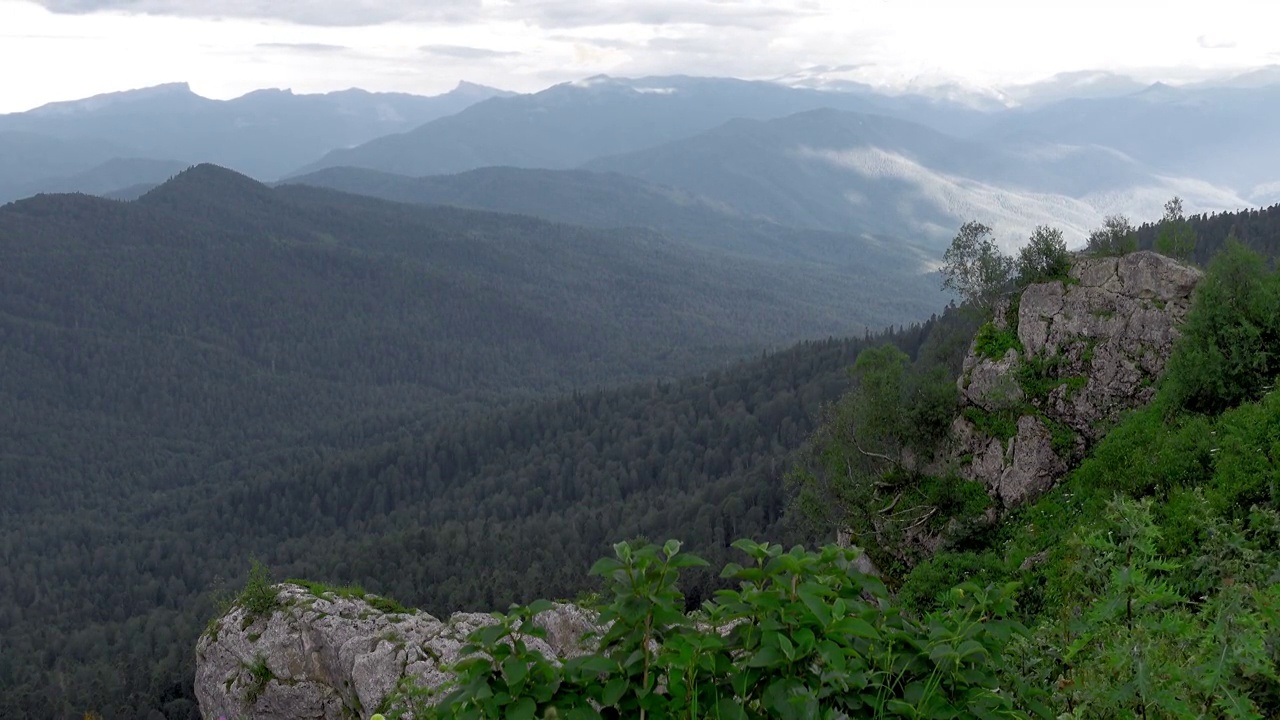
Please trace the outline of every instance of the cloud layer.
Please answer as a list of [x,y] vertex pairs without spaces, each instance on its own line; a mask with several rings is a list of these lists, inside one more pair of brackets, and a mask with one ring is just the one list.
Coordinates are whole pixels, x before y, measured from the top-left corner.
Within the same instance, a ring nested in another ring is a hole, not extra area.
[[760,79],[813,75],[819,67],[838,68],[839,79],[909,88],[957,82],[988,87],[1034,82],[1064,71],[1103,69],[1131,73],[1144,81],[1188,79],[1275,62],[1280,54],[1280,3],[1259,4],[1256,0],[1168,0],[1157,13],[1148,3],[1090,0],[1029,2],[1019,0],[522,0],[0,0],[0,65],[36,69],[7,77],[0,112],[101,92],[185,80],[201,94],[225,98],[267,85],[305,92],[357,87],[423,93],[444,92],[462,79],[524,92],[596,74],[630,76],[674,74],[721,75]]

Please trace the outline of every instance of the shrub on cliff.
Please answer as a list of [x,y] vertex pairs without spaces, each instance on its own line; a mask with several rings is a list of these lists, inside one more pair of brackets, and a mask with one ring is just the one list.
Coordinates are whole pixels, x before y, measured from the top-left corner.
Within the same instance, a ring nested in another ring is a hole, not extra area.
[[670,540],[664,547],[617,544],[616,558],[600,560],[591,572],[604,578],[611,598],[600,618],[608,624],[595,652],[557,666],[528,648],[524,638],[540,633],[531,621],[543,605],[516,608],[497,624],[475,632],[452,689],[434,706],[424,700],[388,714],[393,718],[409,710],[417,718],[827,718],[1020,718],[1011,689],[999,686],[1006,643],[1024,630],[1011,619],[1010,588],[961,586],[949,593],[945,608],[916,619],[897,608],[881,582],[854,569],[856,552],[830,546],[817,553],[743,540],[734,544],[750,558],[747,566],[727,565],[722,574],[739,582],[739,589],[722,591],[693,616],[687,615],[677,583],[680,569],[704,564]]

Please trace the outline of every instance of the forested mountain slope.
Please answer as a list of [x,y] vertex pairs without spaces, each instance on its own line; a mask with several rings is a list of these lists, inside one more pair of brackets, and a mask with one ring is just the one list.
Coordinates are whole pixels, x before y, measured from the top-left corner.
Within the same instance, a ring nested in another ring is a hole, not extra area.
[[[1233,237],[1273,262],[1280,257],[1280,203],[1269,207],[1225,213],[1196,214],[1186,218],[1196,235],[1196,242],[1190,258],[1202,266],[1226,247],[1228,238]],[[1145,223],[1137,229],[1138,246],[1145,249],[1155,248],[1160,223]]]
[[839,232],[792,227],[754,217],[751,211],[675,188],[616,173],[579,170],[551,170],[501,167],[483,168],[454,175],[410,177],[351,167],[328,168],[288,181],[397,201],[424,204],[442,204],[524,214],[593,227],[647,227],[707,247],[774,260],[815,264],[816,272],[834,268],[871,276],[917,267],[927,253],[910,242],[915,238],[908,234],[870,238],[849,229]]
[[[198,166],[132,204],[79,196],[41,196],[0,209],[5,294],[2,307],[5,420],[18,466],[80,468],[109,473],[115,459],[144,453],[165,458],[191,443],[260,443],[342,418],[396,412],[461,395],[564,390],[645,377],[672,377],[800,337],[842,334],[927,313],[925,302],[894,296],[859,273],[817,288],[804,270],[722,258],[683,246],[647,231],[594,231],[521,217],[444,208],[418,208],[301,187],[272,190],[227,170]],[[9,488],[5,504],[11,511],[39,502],[81,503],[57,482],[35,493]],[[105,433],[116,445],[90,455],[51,452],[44,433],[81,438],[89,448]],[[115,452],[132,441],[141,444],[136,453]]]
[[[347,501],[311,482],[332,452],[378,445],[396,427],[413,427],[458,453],[449,483],[479,482],[497,461],[539,466],[530,455],[486,456],[506,444],[481,445],[477,413],[553,392],[596,392],[629,381],[690,376],[799,338],[847,335],[927,315],[935,292],[917,269],[851,271],[730,256],[642,229],[594,230],[527,217],[442,207],[417,207],[300,186],[272,189],[219,167],[198,165],[132,203],[78,195],[42,195],[0,207],[0,433],[6,440],[0,454],[0,610],[2,715],[76,717],[92,704],[112,717],[136,717],[182,695],[186,640],[216,579],[240,572],[246,553],[321,547],[373,543],[378,533],[315,535],[318,528],[367,527],[341,507],[377,514],[405,496],[356,482]],[[551,447],[570,410],[552,408],[525,420],[491,420],[503,427],[525,423],[524,442]],[[441,504],[470,520],[466,497],[431,485]],[[306,486],[297,523],[281,501]],[[417,478],[411,495],[420,510],[436,502]],[[386,515],[385,530],[409,528]],[[915,283],[920,297],[900,294]],[[586,450],[570,442],[565,456]],[[760,440],[762,456],[776,447]]]
[[[190,646],[212,612],[211,593],[244,572],[250,552],[284,573],[356,583],[443,611],[452,606],[498,607],[546,593],[571,596],[589,587],[584,565],[615,541],[639,534],[670,535],[677,527],[700,549],[718,556],[731,536],[742,533],[792,536],[777,525],[786,502],[780,482],[789,455],[815,426],[822,407],[847,388],[846,368],[862,347],[889,339],[913,351],[926,331],[920,325],[893,336],[811,343],[680,382],[583,393],[440,422],[437,414],[359,423],[283,447],[198,468],[200,483],[134,492],[116,485],[89,504],[18,514],[8,509],[0,534],[1,628],[7,651],[0,654],[0,716],[75,717],[90,707],[112,720],[160,709],[170,717],[192,717]],[[67,479],[83,489],[117,482],[111,477]]]
[[913,238],[918,243],[946,244],[959,224],[975,217],[993,226],[1010,247],[1016,247],[1040,223],[1063,228],[1070,242],[1080,241],[1108,214],[1119,212],[1138,217],[1158,216],[1160,205],[1172,195],[1182,195],[1193,208],[1236,209],[1250,204],[1234,191],[1193,179],[1156,173],[1143,164],[1103,146],[1055,144],[1014,146],[955,137],[896,117],[822,109],[766,120],[737,119],[698,135],[620,155],[598,158],[584,165],[587,169],[621,173],[699,194],[745,213],[783,224],[839,231],[853,230]]

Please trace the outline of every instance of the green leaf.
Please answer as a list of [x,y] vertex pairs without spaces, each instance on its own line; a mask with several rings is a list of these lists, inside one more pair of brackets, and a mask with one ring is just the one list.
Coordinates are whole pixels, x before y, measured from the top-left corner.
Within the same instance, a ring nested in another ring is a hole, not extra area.
[[879,641],[881,637],[874,627],[864,620],[849,616],[834,622],[830,627],[830,631],[836,634],[862,638],[874,641]]
[[601,696],[600,701],[606,707],[616,705],[627,689],[628,684],[626,679],[619,677],[609,681],[605,686]]
[[831,624],[832,617],[826,601],[811,584],[807,583],[799,588],[798,593],[800,599],[805,606],[814,616],[820,625],[825,628]]
[[721,720],[746,720],[748,716],[741,704],[736,698],[730,697],[724,697],[719,699],[715,706],[715,717]]
[[781,651],[776,647],[771,646],[767,647],[763,647],[753,655],[748,663],[748,667],[768,667],[782,664],[785,659]]
[[602,558],[595,562],[588,573],[595,576],[605,576],[615,572],[624,568],[623,564],[617,560],[612,558]]
[[533,720],[537,708],[535,702],[530,698],[524,697],[507,706],[505,712],[505,717],[509,720]]
[[528,673],[528,666],[520,659],[516,657],[511,657],[502,663],[503,674],[509,687],[515,687],[520,685],[526,677]]
[[666,557],[669,558],[674,557],[679,551],[682,544],[679,540],[673,539],[668,539],[663,547],[663,551]]

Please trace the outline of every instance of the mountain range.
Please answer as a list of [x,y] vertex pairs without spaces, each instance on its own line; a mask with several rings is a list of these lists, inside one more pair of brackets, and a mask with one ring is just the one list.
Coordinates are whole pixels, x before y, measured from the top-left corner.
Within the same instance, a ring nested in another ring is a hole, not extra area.
[[[301,178],[332,168],[352,167],[408,177],[455,175],[494,166],[532,170],[586,170],[627,175],[756,221],[809,230],[888,238],[936,248],[946,243],[960,223],[974,218],[994,227],[1007,248],[1016,248],[1038,224],[1056,224],[1077,244],[1109,214],[1123,213],[1138,221],[1159,217],[1165,200],[1180,195],[1188,212],[1235,210],[1280,200],[1280,144],[1267,121],[1280,106],[1280,86],[1266,70],[1214,83],[1145,85],[1125,76],[1106,73],[1068,73],[981,103],[957,90],[888,94],[843,77],[838,67],[768,82],[682,76],[629,79],[597,76],[521,96],[466,84],[437,99],[350,91],[312,96],[265,90],[223,103],[198,97],[181,84],[51,105],[0,119],[0,200],[49,191],[83,191],[130,199],[192,162],[215,162],[262,180]],[[530,193],[526,200],[470,197],[474,207],[541,207],[535,182],[503,190]],[[586,206],[590,188],[579,184],[574,204]]]
[[162,181],[173,164],[217,163],[258,178],[274,179],[336,147],[356,145],[380,136],[406,130],[439,117],[453,114],[476,102],[505,93],[491,88],[464,83],[451,92],[433,98],[397,93],[371,93],[358,89],[307,96],[284,90],[261,90],[225,102],[196,95],[185,82],[138,90],[107,94],[75,101],[52,103],[26,112],[0,115],[0,202],[44,191],[97,191],[99,185],[84,181],[83,173],[99,177],[111,171],[97,166],[115,159],[143,159],[166,163],[166,168],[146,175],[145,181]]

